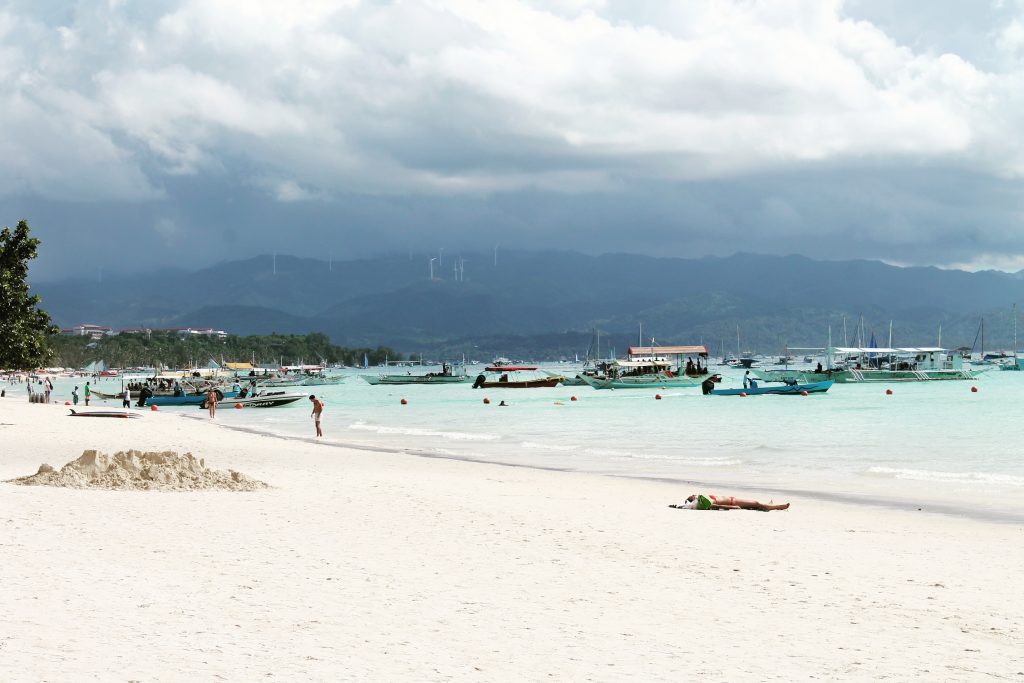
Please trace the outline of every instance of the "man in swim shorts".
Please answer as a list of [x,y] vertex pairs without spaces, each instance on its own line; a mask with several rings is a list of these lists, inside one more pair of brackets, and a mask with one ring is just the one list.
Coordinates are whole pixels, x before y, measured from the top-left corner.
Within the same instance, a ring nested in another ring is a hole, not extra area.
[[309,398],[313,405],[311,416],[315,421],[316,435],[318,437],[323,437],[321,426],[321,418],[324,405],[322,401],[316,398],[315,395],[310,395]]

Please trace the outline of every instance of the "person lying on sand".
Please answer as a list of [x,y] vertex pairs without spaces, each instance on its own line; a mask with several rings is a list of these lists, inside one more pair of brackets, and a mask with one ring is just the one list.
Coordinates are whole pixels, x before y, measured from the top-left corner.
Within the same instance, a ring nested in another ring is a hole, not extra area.
[[696,509],[701,510],[712,509],[716,510],[745,509],[762,511],[785,510],[789,508],[790,504],[765,504],[752,500],[739,499],[732,496],[721,496],[698,494],[691,494],[683,504],[672,504],[668,507],[679,509]]

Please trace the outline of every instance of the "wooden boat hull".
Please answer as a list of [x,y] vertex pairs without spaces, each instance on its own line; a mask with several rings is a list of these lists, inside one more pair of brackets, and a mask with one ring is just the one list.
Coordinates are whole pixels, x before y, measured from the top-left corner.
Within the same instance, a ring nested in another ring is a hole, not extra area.
[[492,381],[478,382],[474,384],[474,388],[483,388],[487,389],[496,388],[506,389],[517,388],[521,389],[526,388],[532,388],[555,387],[562,383],[563,378],[559,376],[551,377],[512,381]]
[[799,395],[815,393],[824,393],[833,385],[832,381],[819,382],[804,384],[759,386],[755,388],[740,389],[713,389],[709,395],[724,396],[737,396],[744,394],[749,396],[758,395]]

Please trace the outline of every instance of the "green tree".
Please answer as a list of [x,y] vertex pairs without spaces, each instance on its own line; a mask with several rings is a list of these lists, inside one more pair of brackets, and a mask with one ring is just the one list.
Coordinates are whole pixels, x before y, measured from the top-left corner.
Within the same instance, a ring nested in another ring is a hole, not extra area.
[[51,322],[49,315],[37,306],[41,298],[30,294],[27,279],[29,262],[36,257],[39,240],[29,236],[30,229],[27,221],[21,220],[13,231],[7,226],[0,233],[0,368],[12,370],[28,370],[43,366],[50,357],[49,337],[59,331]]

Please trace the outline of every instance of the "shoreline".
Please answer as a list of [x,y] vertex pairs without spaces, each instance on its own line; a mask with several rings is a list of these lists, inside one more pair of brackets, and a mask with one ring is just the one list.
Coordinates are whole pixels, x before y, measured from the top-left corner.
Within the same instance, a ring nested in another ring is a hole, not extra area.
[[0,485],[0,615],[0,675],[4,680],[137,679],[436,680],[582,679],[671,681],[693,674],[720,680],[866,679],[974,680],[981,677],[1017,678],[1024,637],[1021,528],[946,515],[923,514],[799,498],[788,511],[707,513],[668,509],[683,496],[680,484],[389,452],[381,453],[241,433],[157,412],[143,420],[68,418],[44,406],[0,401],[0,479],[31,474],[43,461],[60,468],[87,448],[191,451],[214,469],[232,468],[274,487],[256,492],[123,492]]
[[207,423],[223,429],[278,439],[288,442],[298,442],[349,450],[412,456],[416,457],[572,474],[582,474],[634,481],[647,481],[690,486],[706,490],[735,490],[740,492],[769,494],[783,499],[787,497],[861,507],[907,512],[919,512],[1007,525],[1024,525],[1024,511],[1001,512],[993,509],[939,504],[931,501],[891,498],[853,492],[836,492],[753,484],[739,484],[720,481],[647,475],[638,475],[545,465],[534,463],[519,463],[454,454],[439,453],[413,447],[379,446],[286,434],[254,426],[235,425],[212,421],[204,416],[174,413],[179,418]]

